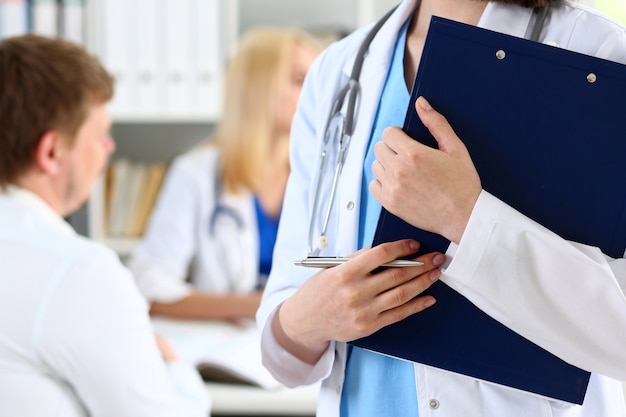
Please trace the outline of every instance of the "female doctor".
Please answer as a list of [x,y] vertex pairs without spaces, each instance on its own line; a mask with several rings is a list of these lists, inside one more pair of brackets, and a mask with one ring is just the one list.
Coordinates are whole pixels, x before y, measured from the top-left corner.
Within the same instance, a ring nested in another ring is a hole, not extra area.
[[142,241],[129,260],[128,265],[135,275],[139,289],[151,303],[151,314],[181,318],[216,319],[253,318],[260,300],[260,294],[271,265],[271,256],[289,168],[288,153],[289,129],[306,71],[321,49],[310,35],[295,29],[259,28],[248,32],[242,39],[239,47],[229,66],[224,97],[223,115],[213,140],[177,158],[170,168]]
[[[369,28],[364,28],[327,49],[309,71],[292,129],[291,171],[275,250],[274,265],[256,318],[262,330],[263,362],[278,380],[291,387],[323,380],[318,406],[318,416],[399,416],[476,417],[533,416],[581,417],[626,415],[620,380],[626,380],[626,266],[623,259],[608,259],[600,250],[561,239],[481,189],[481,182],[467,151],[446,120],[422,98],[414,104],[420,117],[439,143],[438,149],[428,148],[409,138],[397,127],[402,125],[431,15],[437,15],[523,38],[540,23],[537,40],[587,54],[626,63],[626,32],[622,26],[577,3],[559,0],[404,0],[370,42],[359,79],[360,88],[348,81]],[[570,363],[593,373],[582,406],[559,402],[436,369],[383,356],[344,343],[371,334],[381,328],[430,307],[437,300],[419,294],[440,278],[497,320]],[[435,253],[422,256],[423,266],[387,269],[371,275],[383,263],[414,253],[419,242],[397,241],[369,248],[381,205],[413,225],[442,235],[453,242],[445,255]],[[321,167],[322,154],[330,162],[345,148],[346,138],[340,136],[332,146],[325,146],[337,126],[351,124],[351,109],[335,101],[354,89],[360,94],[354,118],[355,125],[341,171],[331,162]],[[306,250],[315,255],[354,255],[348,263],[319,271],[293,266]],[[544,21],[532,7],[549,5]],[[515,308],[521,299],[527,300],[526,308]],[[331,117],[337,111],[343,116]]]

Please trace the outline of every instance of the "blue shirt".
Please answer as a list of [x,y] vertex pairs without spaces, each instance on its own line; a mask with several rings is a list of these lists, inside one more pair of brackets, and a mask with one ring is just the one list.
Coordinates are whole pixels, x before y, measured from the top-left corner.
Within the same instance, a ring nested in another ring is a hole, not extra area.
[[[341,417],[371,417],[387,416],[418,417],[418,412],[414,369],[411,363],[375,353],[348,344],[348,354],[340,413]],[[381,206],[369,193],[369,184],[374,178],[371,167],[375,157],[373,150],[375,144],[381,139],[382,131],[389,126],[402,126],[410,97],[404,78],[404,50],[409,19],[400,30],[391,64],[381,97],[364,163],[359,230],[359,247],[369,246],[371,243],[380,212]]]
[[[259,234],[259,277],[267,277],[271,269],[273,251],[276,240],[279,221],[279,216],[272,218],[264,212],[257,197],[255,195],[254,199],[258,230]],[[264,287],[264,282],[258,282],[260,288]]]

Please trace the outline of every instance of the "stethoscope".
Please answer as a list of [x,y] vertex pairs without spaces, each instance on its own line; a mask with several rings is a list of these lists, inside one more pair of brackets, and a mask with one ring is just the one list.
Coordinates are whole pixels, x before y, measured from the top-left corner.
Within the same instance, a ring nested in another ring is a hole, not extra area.
[[[359,77],[369,45],[382,26],[395,10],[396,6],[382,17],[372,28],[363,41],[356,55],[349,81],[339,92],[331,108],[325,129],[323,150],[321,156],[319,170],[309,225],[307,253],[311,256],[318,255],[321,250],[328,246],[327,230],[334,203],[338,183],[350,140],[354,131],[356,116],[356,105],[360,88]],[[317,214],[320,197],[321,187],[328,155],[328,147],[331,142],[337,145],[337,152],[328,205],[324,214],[321,231],[315,248],[313,248],[313,239],[315,220]],[[345,116],[340,113],[346,102],[346,112]]]
[[[373,39],[380,29],[395,10],[397,6],[383,16],[370,30],[360,46],[356,56],[348,83],[340,90],[331,107],[325,128],[324,139],[320,161],[311,214],[309,223],[307,252],[309,256],[316,256],[330,243],[327,235],[328,227],[333,208],[339,180],[348,148],[354,129],[356,118],[356,104],[358,99],[360,88],[359,78],[366,54]],[[329,196],[328,204],[324,213],[320,232],[314,245],[314,236],[315,220],[318,215],[322,183],[331,144],[335,145],[337,149],[334,171]],[[545,21],[549,5],[534,9],[535,19],[534,24],[529,26],[529,30],[526,34],[526,38],[534,41],[538,40]],[[344,116],[340,111],[345,107],[346,111]]]

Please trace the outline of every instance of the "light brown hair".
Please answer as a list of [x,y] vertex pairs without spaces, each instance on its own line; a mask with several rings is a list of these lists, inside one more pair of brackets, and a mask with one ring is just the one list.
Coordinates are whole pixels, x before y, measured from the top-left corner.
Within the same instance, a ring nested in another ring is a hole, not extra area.
[[113,79],[96,58],[92,56],[80,46],[65,40],[28,34],[0,40],[0,189],[11,183],[31,165],[34,152],[45,132],[55,130],[63,134],[71,146],[80,127],[86,119],[91,106],[109,101],[113,94]]
[[236,192],[244,189],[255,190],[259,181],[259,173],[268,159],[274,140],[274,111],[279,83],[287,82],[290,60],[295,45],[301,45],[317,54],[321,48],[315,39],[304,31],[288,28],[256,28],[246,33],[241,39],[236,53],[229,62],[224,92],[223,112],[213,141],[221,150],[221,179],[226,190]]

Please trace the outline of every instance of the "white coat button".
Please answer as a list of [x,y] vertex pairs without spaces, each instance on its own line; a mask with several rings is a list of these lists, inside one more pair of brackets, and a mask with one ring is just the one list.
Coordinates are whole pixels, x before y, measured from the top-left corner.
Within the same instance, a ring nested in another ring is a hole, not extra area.
[[431,399],[430,401],[429,399],[429,405],[430,409],[434,410],[438,409],[440,405],[439,401],[435,399]]
[[355,206],[355,203],[351,201],[347,203],[346,208],[349,210],[353,210]]
[[337,386],[336,388],[336,392],[338,396],[341,392],[341,386]]

